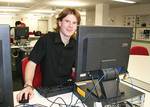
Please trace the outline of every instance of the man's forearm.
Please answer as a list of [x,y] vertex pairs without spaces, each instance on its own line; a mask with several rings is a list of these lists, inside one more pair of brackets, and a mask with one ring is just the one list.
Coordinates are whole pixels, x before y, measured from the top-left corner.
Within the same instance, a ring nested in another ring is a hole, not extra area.
[[30,61],[27,63],[27,65],[25,71],[25,85],[31,85],[32,87],[32,83],[34,76],[36,65],[34,62]]

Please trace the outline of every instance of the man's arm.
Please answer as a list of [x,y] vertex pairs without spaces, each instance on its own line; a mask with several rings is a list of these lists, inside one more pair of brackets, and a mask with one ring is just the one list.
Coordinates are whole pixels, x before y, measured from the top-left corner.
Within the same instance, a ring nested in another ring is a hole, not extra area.
[[36,65],[37,64],[32,61],[29,61],[27,64],[26,68],[25,69],[25,85],[29,85],[32,86],[32,82],[34,77]]
[[30,99],[33,95],[33,90],[32,83],[34,76],[36,65],[37,64],[31,61],[30,60],[27,64],[26,68],[25,69],[25,83],[24,87],[17,95],[17,101],[19,102],[22,98],[23,94],[25,94],[25,99],[28,99],[28,95]]

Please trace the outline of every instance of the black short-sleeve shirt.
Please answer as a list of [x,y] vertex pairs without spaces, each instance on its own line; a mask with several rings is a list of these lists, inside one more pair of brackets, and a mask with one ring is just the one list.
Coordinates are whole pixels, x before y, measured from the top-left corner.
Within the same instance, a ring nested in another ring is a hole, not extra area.
[[65,47],[61,39],[60,34],[55,32],[49,32],[49,33],[42,37],[38,40],[30,54],[29,59],[37,64],[39,64],[41,65],[42,79],[42,86],[51,86],[59,84],[61,84],[67,80],[68,79],[69,79],[72,68],[75,62],[75,57],[76,43],[75,39],[71,38],[70,38],[69,42]]

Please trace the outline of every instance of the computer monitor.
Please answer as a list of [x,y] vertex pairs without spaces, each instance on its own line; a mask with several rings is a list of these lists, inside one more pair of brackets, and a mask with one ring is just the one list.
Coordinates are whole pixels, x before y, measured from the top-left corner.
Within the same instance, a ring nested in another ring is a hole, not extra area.
[[12,81],[12,77],[11,64],[10,49],[10,40],[9,25],[1,24],[0,25],[0,107],[11,107],[15,106],[13,104],[13,96]]
[[29,27],[15,27],[15,39],[18,40],[23,39],[27,39],[28,37],[29,31]]
[[[105,91],[115,87],[117,86],[112,87],[112,84],[117,85],[116,79],[117,79],[119,74],[122,74],[127,73],[128,62],[129,58],[129,53],[131,44],[132,36],[132,28],[126,27],[119,27],[101,26],[79,26],[77,30],[77,54],[76,67],[77,75],[76,82],[81,81],[95,79],[99,79],[103,77],[102,82],[100,82],[101,88]],[[114,93],[116,92],[113,93],[112,90],[116,90],[114,89],[111,90],[110,94],[111,93],[115,94],[113,95],[107,95],[109,92],[104,92],[106,98],[115,97],[113,96],[118,94]],[[105,84],[106,80],[108,82]],[[116,81],[114,82],[109,82],[111,81]]]

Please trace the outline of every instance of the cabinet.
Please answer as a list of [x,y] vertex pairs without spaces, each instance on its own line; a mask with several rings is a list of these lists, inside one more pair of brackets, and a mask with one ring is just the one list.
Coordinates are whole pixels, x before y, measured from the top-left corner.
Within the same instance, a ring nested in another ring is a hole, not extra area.
[[124,16],[124,26],[131,27],[133,27],[133,40],[140,41],[149,41],[150,43],[150,15],[126,15],[128,16]]

